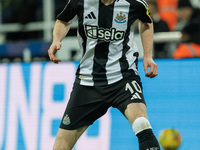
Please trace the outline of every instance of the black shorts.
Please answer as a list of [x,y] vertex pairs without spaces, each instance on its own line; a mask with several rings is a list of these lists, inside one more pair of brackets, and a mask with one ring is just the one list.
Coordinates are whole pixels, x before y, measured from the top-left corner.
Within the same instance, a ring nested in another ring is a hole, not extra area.
[[140,77],[138,76],[132,76],[125,79],[123,79],[117,82],[110,85],[104,86],[87,86],[79,85],[78,83],[74,83],[73,89],[70,96],[70,99],[67,106],[60,125],[60,128],[69,130],[73,130],[81,127],[86,126],[93,124],[93,122],[102,116],[107,112],[108,108],[112,106],[113,107],[118,109],[124,114],[128,104],[133,103],[145,103],[142,90],[142,84],[140,81]]

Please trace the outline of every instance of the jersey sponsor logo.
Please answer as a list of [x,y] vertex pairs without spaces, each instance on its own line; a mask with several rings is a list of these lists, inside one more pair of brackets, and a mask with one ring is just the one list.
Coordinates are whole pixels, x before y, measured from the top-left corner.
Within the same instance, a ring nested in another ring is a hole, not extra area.
[[65,125],[69,125],[70,123],[70,119],[68,115],[66,114],[64,118],[63,119],[63,124]]
[[106,41],[115,41],[122,40],[124,37],[125,32],[123,31],[118,31],[114,28],[108,29],[100,28],[97,26],[85,25],[85,30],[86,36],[90,38],[103,40]]
[[92,12],[91,12],[86,16],[84,17],[87,19],[96,19],[96,17],[94,13]]
[[125,23],[126,22],[126,18],[125,14],[122,13],[124,12],[120,12],[120,14],[117,14],[115,17],[114,21],[118,23]]

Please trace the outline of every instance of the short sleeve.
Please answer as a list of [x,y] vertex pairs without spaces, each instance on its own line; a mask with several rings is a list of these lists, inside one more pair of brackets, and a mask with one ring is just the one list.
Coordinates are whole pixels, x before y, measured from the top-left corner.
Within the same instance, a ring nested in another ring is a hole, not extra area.
[[63,21],[68,22],[72,22],[72,20],[76,17],[77,13],[77,4],[76,6],[77,2],[76,0],[70,0],[66,5],[65,7],[59,15],[58,13],[57,19]]
[[138,18],[141,22],[145,22],[150,23],[152,22],[150,15],[150,10],[148,6],[148,5],[145,0],[136,0],[137,6],[137,10]]

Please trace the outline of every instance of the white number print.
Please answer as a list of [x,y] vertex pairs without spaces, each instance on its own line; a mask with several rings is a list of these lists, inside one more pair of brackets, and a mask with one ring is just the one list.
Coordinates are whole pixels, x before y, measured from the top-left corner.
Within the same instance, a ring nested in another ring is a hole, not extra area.
[[138,99],[142,99],[140,95],[137,93],[142,93],[142,90],[140,86],[136,81],[132,81],[131,84],[127,83],[125,89],[127,92],[129,90],[132,95],[132,96],[131,100]]

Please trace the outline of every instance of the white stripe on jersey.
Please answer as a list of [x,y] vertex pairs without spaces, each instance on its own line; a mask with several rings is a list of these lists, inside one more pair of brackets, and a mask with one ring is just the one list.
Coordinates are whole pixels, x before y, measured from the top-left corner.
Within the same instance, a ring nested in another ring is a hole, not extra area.
[[138,2],[144,5],[145,7],[146,9],[148,5],[145,0],[135,0]]
[[[114,82],[118,81],[118,80],[123,78],[121,72],[121,67],[119,61],[115,61],[118,60],[122,57],[123,47],[123,43],[124,37],[122,40],[118,41],[116,41],[110,42],[109,47],[108,60],[106,66],[107,73],[106,74],[108,80],[108,84],[114,83]],[[131,4],[124,0],[123,0],[116,2],[114,7],[113,16],[113,20],[112,27],[115,28],[119,29],[122,31],[126,31],[127,27],[128,18],[128,14],[130,5]],[[114,21],[115,17],[120,14],[118,13],[121,12],[125,15],[127,20],[123,25]],[[128,13],[123,13],[126,12]]]
[[126,56],[126,58],[129,64],[129,69],[133,69],[135,72],[135,74],[138,74],[138,71],[137,71],[135,62],[136,58],[133,54],[136,52],[138,52],[138,48],[134,39],[134,23],[131,27],[131,29],[129,37],[130,40],[129,41],[127,44],[130,48],[130,49],[131,50],[127,51]]
[[[86,51],[84,57],[81,59],[80,64],[80,74],[83,75],[84,80],[81,80],[80,83],[82,85],[92,85],[95,84],[90,82],[93,82],[92,77],[93,65],[94,53],[95,47],[97,43],[97,38],[96,40],[94,39],[87,38],[86,49]],[[85,17],[92,12],[93,12],[95,16],[98,16],[99,4],[99,0],[84,0],[84,9],[83,24],[88,24],[87,21],[90,21],[90,25],[98,26],[98,19],[93,19],[91,24],[91,19],[86,19]],[[89,54],[87,50],[90,50],[90,52]],[[80,44],[82,48],[82,43],[80,43]],[[84,74],[87,74],[87,76],[84,76]]]

